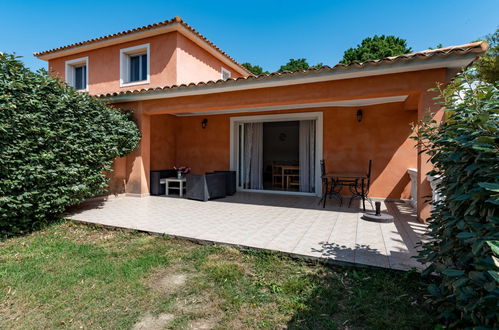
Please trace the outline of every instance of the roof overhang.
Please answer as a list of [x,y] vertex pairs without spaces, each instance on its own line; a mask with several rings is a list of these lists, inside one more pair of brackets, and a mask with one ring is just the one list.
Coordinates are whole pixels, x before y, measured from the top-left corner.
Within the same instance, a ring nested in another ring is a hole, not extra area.
[[182,24],[178,22],[175,22],[170,24],[157,27],[132,33],[101,40],[86,44],[48,53],[46,54],[36,55],[39,59],[48,61],[57,58],[76,54],[114,45],[146,38],[158,35],[172,32],[176,32],[180,33],[197,44],[199,46],[233,70],[245,76],[249,74],[245,69],[236,64],[225,56],[211,45],[201,38],[195,33],[187,28]]
[[399,95],[397,96],[369,98],[365,98],[349,100],[344,100],[325,102],[311,102],[288,105],[270,106],[248,107],[230,109],[193,112],[185,112],[171,113],[171,114],[179,117],[209,115],[243,113],[258,112],[263,112],[281,110],[290,110],[329,107],[358,107],[392,103],[398,103],[406,101],[409,95]]
[[254,89],[277,87],[292,85],[358,78],[373,76],[428,70],[443,68],[449,68],[461,70],[465,68],[475,60],[477,55],[473,53],[468,54],[450,55],[443,57],[433,57],[418,59],[411,59],[390,63],[382,63],[359,67],[338,67],[316,70],[312,70],[290,74],[270,76],[242,78],[218,82],[212,82],[195,85],[186,85],[143,92],[133,92],[112,96],[102,96],[103,99],[115,103],[179,97],[229,92]]

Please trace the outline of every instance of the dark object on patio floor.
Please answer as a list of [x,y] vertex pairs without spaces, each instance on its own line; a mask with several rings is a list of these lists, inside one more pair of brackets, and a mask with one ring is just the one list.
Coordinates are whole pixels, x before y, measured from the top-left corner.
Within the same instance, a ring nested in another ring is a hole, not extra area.
[[173,169],[167,169],[169,170],[164,170],[150,171],[150,194],[153,195],[165,195],[165,185],[161,185],[160,182],[161,179],[171,177],[176,177],[177,173],[177,171]]
[[375,213],[364,213],[362,217],[362,219],[370,221],[379,222],[389,222],[393,221],[393,216],[390,215],[385,213],[381,213],[380,209],[381,207],[381,202],[375,202],[375,206],[376,210]]
[[235,194],[236,192],[236,171],[215,171],[215,173],[224,173],[226,176],[226,195],[231,196]]
[[186,179],[186,197],[189,199],[204,201],[207,201],[211,199],[220,198],[226,197],[226,174],[222,173],[207,173],[202,175],[191,174],[187,174]]

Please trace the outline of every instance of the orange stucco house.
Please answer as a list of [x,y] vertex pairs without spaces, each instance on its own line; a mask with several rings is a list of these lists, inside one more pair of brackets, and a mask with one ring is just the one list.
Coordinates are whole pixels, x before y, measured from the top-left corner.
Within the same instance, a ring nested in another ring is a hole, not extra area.
[[[437,119],[441,118],[441,112],[433,99],[435,95],[427,91],[438,83],[448,83],[455,75],[485,52],[487,44],[482,42],[425,51],[361,63],[255,76],[178,17],[166,21],[34,54],[39,58],[48,61],[49,70],[74,87],[107,100],[117,107],[133,109],[142,134],[142,139],[138,148],[124,159],[116,159],[110,185],[111,191],[143,196],[149,193],[150,170],[170,169],[174,166],[189,166],[194,173],[231,169],[237,171],[239,190],[268,190],[273,192],[321,195],[320,160],[324,159],[328,170],[343,172],[366,170],[368,162],[372,159],[372,176],[369,196],[382,198],[407,199],[411,198],[411,184],[408,169],[417,169],[416,188],[417,211],[420,219],[427,218],[429,208],[422,197],[432,193],[425,174],[430,169],[425,156],[418,154],[411,136],[411,123],[422,119],[428,111]],[[243,181],[250,175],[266,179],[266,170],[272,172],[275,162],[300,164],[300,177],[304,155],[309,161],[305,169],[310,182],[306,190],[284,189],[284,181],[274,190],[274,176],[270,185],[245,186]],[[255,159],[250,150],[251,139],[261,134],[259,148],[264,148],[260,155],[261,173],[246,173],[244,164]],[[303,136],[307,136],[308,145],[303,148]]]

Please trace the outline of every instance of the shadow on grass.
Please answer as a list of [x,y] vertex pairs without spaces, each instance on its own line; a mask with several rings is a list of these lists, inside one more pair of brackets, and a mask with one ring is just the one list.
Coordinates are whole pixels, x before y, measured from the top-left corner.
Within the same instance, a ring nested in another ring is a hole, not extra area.
[[291,329],[325,329],[348,328],[385,329],[429,329],[434,327],[435,314],[424,303],[428,280],[423,280],[419,274],[414,272],[405,272],[390,270],[333,266],[325,267],[323,273],[311,275],[311,281],[316,283],[316,287],[308,296],[300,309],[293,316],[286,326]]

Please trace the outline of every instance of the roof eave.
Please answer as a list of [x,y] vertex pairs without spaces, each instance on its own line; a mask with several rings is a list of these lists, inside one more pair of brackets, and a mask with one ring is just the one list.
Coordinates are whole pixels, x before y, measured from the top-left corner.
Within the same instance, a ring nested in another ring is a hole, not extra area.
[[245,76],[252,75],[248,70],[231,58],[225,53],[216,48],[212,43],[204,40],[185,23],[180,20],[174,20],[173,22],[144,30],[125,34],[99,40],[93,41],[87,44],[75,46],[59,50],[34,53],[34,56],[42,60],[48,61],[57,58],[76,54],[92,50],[127,42],[143,39],[149,37],[172,32],[179,32],[191,40],[217,58],[231,69]]
[[210,82],[199,85],[190,86],[186,85],[148,91],[125,92],[125,94],[117,95],[109,95],[101,96],[101,98],[114,103],[178,97],[228,92],[253,89],[274,87],[310,83],[366,77],[371,76],[391,74],[445,68],[454,68],[463,69],[472,63],[477,57],[476,53],[471,52],[466,54],[462,54],[448,55],[444,57],[433,57],[429,58],[401,60],[390,64],[382,63],[373,63],[367,66],[349,67],[345,67],[339,66],[335,67],[284,75],[266,76],[251,76],[245,79],[233,80],[222,82]]

